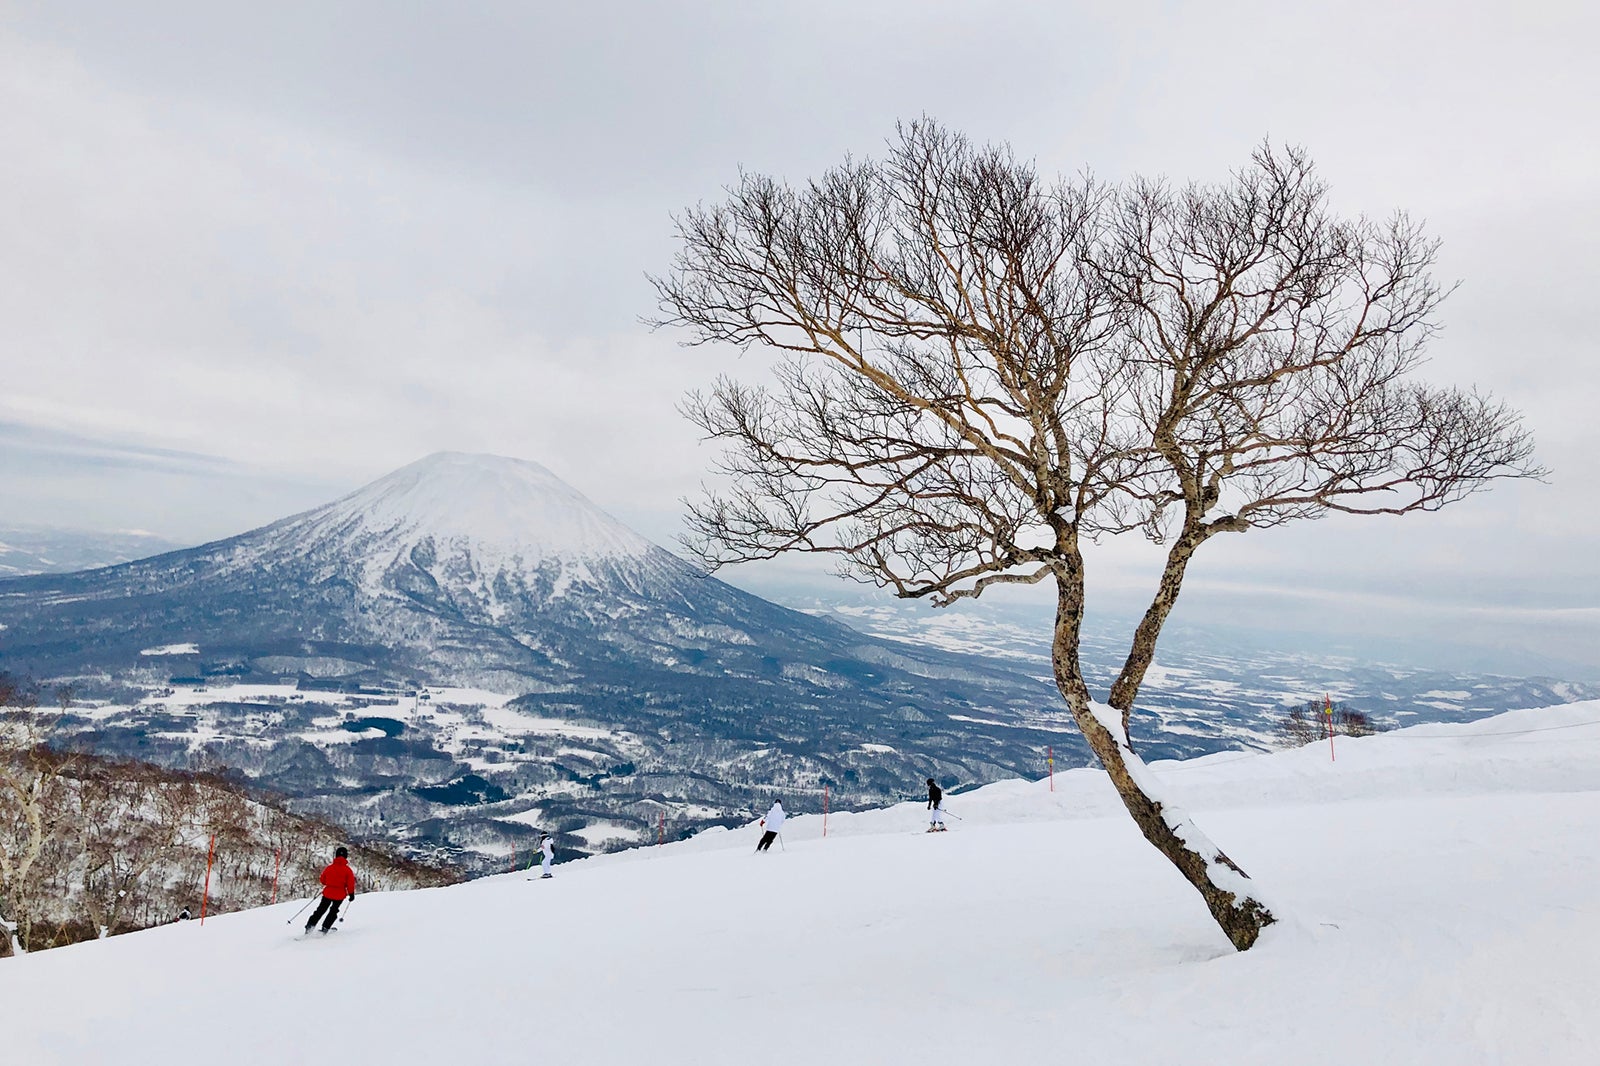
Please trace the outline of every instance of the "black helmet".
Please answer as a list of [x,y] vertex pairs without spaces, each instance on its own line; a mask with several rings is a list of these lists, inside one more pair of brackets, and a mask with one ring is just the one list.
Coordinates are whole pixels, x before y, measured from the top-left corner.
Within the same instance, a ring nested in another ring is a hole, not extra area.
[[929,785],[935,785],[935,781],[932,777],[928,778],[926,783]]
[[348,858],[348,852],[347,848],[343,846],[336,847],[335,857]]

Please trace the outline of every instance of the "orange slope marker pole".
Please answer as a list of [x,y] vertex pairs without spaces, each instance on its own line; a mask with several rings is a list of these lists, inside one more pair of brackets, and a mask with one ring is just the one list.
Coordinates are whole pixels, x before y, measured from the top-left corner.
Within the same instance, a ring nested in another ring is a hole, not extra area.
[[210,836],[210,843],[208,851],[208,858],[203,890],[202,908],[200,918],[200,925],[203,926],[206,915],[209,890],[209,885],[215,849],[215,832]]
[[281,867],[281,849],[275,849],[275,868],[271,902],[275,904],[279,885],[279,878]]
[[1331,695],[1325,694],[1325,717],[1327,728],[1327,734],[1330,747],[1330,762],[1336,761],[1336,757],[1334,747],[1334,735],[1332,715]]
[[1054,792],[1053,777],[1053,746],[1047,746],[1047,765],[1049,773],[1049,791]]
[[825,838],[827,834],[827,827],[829,807],[829,786],[825,783],[824,790],[824,808],[823,813],[822,836]]

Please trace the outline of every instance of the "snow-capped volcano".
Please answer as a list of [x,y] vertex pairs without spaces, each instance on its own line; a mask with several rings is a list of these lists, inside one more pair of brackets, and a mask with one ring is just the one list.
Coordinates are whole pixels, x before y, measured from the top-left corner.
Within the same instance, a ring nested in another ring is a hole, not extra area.
[[439,452],[400,469],[328,505],[282,521],[236,541],[230,566],[257,568],[288,556],[310,564],[320,580],[343,576],[372,598],[442,595],[454,609],[493,622],[503,621],[509,612],[564,595],[575,585],[593,588],[616,582],[637,593],[653,582],[682,578],[685,565],[613,518],[537,462],[489,455]]
[[648,555],[654,545],[599,509],[583,495],[536,462],[489,455],[443,452],[421,459],[319,509],[280,524],[281,532],[306,544],[336,537],[403,553],[429,541],[438,553],[468,553],[480,560],[527,568],[551,559],[569,560],[635,558]]
[[[894,648],[838,624],[782,608],[718,581],[624,526],[538,463],[493,456],[441,453],[408,465],[326,505],[226,540],[101,570],[0,581],[0,667],[42,678],[103,674],[166,681],[165,675],[271,680],[296,677],[366,684],[471,684],[511,693],[616,691],[610,686],[656,683],[702,709],[723,700],[771,713],[791,696],[807,707],[820,691],[847,714],[863,709],[842,694],[884,687],[871,703],[901,701],[919,686],[887,679],[901,667],[943,681],[973,670],[971,662]],[[1008,703],[1032,704],[1007,674]],[[146,651],[186,648],[183,658]]]
[[[226,669],[233,675],[352,677],[368,681],[445,680],[501,683],[513,690],[581,682],[583,660],[615,658],[621,645],[655,659],[678,654],[641,645],[702,643],[709,625],[720,630],[713,642],[751,643],[747,636],[729,638],[729,627],[766,626],[754,617],[778,609],[726,587],[624,526],[538,463],[495,456],[440,452],[405,467],[326,505],[224,541],[89,573],[19,579],[0,600],[8,629],[0,653],[43,676],[86,664],[149,670],[149,647],[194,647],[203,671]],[[819,624],[794,614],[789,623],[813,631]]]

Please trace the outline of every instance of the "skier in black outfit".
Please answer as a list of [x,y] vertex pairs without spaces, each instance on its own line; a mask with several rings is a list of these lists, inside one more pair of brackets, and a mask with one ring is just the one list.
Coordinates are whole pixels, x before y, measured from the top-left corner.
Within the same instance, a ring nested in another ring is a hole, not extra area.
[[937,785],[933,778],[928,778],[927,782],[928,788],[928,808],[930,812],[930,826],[927,832],[945,831],[942,809],[942,791]]

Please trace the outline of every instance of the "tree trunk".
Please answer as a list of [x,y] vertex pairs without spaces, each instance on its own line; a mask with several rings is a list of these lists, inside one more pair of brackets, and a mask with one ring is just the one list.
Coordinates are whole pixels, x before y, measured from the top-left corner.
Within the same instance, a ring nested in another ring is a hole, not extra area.
[[1122,669],[1112,686],[1107,703],[1122,712],[1123,734],[1127,733],[1130,713],[1135,699],[1154,657],[1159,635],[1178,598],[1189,561],[1205,537],[1197,518],[1192,518],[1170,546],[1156,593],[1136,629],[1130,649]]
[[7,921],[3,913],[0,913],[0,959],[24,953],[16,934],[17,927],[16,923]]
[[1265,927],[1277,920],[1269,908],[1254,897],[1249,877],[1204,835],[1187,816],[1170,816],[1160,796],[1159,783],[1130,747],[1120,712],[1102,704],[1098,713],[1078,667],[1077,647],[1082,607],[1081,589],[1070,588],[1071,582],[1058,582],[1058,614],[1052,653],[1057,684],[1087,742],[1107,772],[1122,801],[1147,840],[1159,850],[1200,893],[1215,921],[1240,952],[1251,947]]

